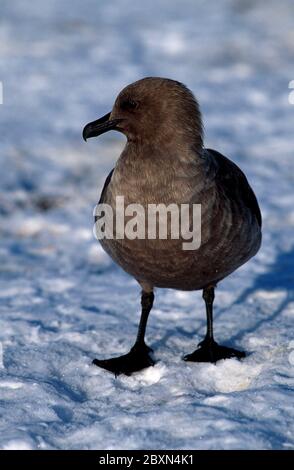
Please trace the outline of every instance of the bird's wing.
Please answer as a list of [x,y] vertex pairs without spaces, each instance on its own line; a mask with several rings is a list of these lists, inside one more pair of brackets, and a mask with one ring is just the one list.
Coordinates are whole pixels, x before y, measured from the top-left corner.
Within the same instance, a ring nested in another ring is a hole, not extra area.
[[215,178],[216,184],[218,184],[221,191],[225,193],[230,200],[235,201],[242,200],[255,216],[261,228],[262,220],[260,209],[255,195],[247,180],[245,175],[236,164],[220,153],[212,149],[205,149],[213,158],[216,164],[216,171]]
[[105,193],[106,195],[107,188],[110,182],[114,169],[115,168],[113,168],[108,175],[104,183],[104,184],[100,197],[98,204],[103,203],[105,198]]

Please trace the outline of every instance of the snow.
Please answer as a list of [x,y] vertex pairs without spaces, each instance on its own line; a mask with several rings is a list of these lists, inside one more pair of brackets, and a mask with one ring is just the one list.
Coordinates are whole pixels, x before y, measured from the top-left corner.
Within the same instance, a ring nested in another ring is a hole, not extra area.
[[[294,447],[293,420],[294,350],[293,333],[294,306],[293,287],[293,185],[294,107],[289,99],[293,77],[294,31],[293,0],[270,1],[221,0],[213,5],[200,0],[149,0],[146,4],[129,0],[114,0],[110,2],[55,0],[46,3],[2,0],[0,33],[1,77],[4,103],[0,105],[1,136],[0,209],[1,222],[0,307],[0,448],[8,449],[289,449]],[[147,332],[148,341],[155,352],[156,366],[129,377],[115,377],[91,365],[93,357],[108,357],[127,352],[134,339],[139,318],[140,293],[136,282],[116,267],[102,250],[92,235],[92,212],[105,179],[124,144],[123,137],[112,133],[85,144],[80,137],[84,124],[108,112],[118,91],[133,80],[150,75],[168,76],[184,82],[195,92],[201,104],[206,127],[206,145],[224,152],[244,169],[259,198],[264,218],[264,236],[262,250],[254,259],[220,284],[216,299],[216,338],[223,343],[244,349],[250,353],[242,363],[232,359],[214,364],[193,364],[182,361],[183,355],[192,351],[203,336],[205,325],[204,306],[200,294],[159,290]]]

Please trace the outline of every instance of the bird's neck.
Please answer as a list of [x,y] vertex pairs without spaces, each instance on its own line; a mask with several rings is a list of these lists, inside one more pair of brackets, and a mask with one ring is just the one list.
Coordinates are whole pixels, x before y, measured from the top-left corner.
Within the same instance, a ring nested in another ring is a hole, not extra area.
[[190,144],[176,145],[173,143],[167,143],[163,146],[148,143],[139,145],[134,142],[128,142],[125,147],[116,165],[116,172],[123,176],[134,179],[142,180],[142,178],[160,183],[160,181],[170,182],[170,184],[182,178],[194,178],[201,179],[206,172],[207,162],[205,157],[205,153],[202,148],[198,148]]
[[183,139],[169,139],[171,140],[160,141],[162,140],[147,141],[128,141],[120,157],[125,161],[136,164],[142,164],[145,162],[150,165],[155,164],[165,166],[179,166],[189,164],[202,165],[204,157],[204,150],[201,142]]

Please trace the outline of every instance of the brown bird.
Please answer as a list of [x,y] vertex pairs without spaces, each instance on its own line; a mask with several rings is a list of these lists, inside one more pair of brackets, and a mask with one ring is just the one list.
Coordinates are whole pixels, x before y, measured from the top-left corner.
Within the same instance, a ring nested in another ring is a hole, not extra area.
[[[146,208],[150,204],[189,204],[201,204],[201,243],[197,250],[183,250],[183,237],[160,239],[105,238],[101,240],[102,246],[115,262],[138,281],[142,289],[141,301],[142,312],[135,344],[126,355],[109,359],[95,359],[93,363],[116,374],[129,374],[155,364],[150,349],[145,343],[145,333],[148,317],[153,305],[155,288],[170,288],[188,291],[203,289],[203,298],[206,304],[207,328],[206,336],[194,352],[183,357],[186,361],[201,362],[213,362],[231,357],[244,358],[246,353],[229,347],[218,345],[213,336],[213,311],[214,291],[217,283],[241,266],[258,252],[261,242],[261,213],[255,196],[244,174],[236,164],[216,151],[204,148],[201,114],[195,96],[182,84],[171,79],[149,77],[138,81],[128,86],[120,92],[110,113],[97,120],[86,125],[83,131],[84,139],[100,135],[109,130],[117,130],[126,136],[127,142],[114,168],[106,179],[99,202],[109,204],[117,217],[116,196],[124,196],[125,205],[136,203]],[[168,221],[168,236],[172,232]]]

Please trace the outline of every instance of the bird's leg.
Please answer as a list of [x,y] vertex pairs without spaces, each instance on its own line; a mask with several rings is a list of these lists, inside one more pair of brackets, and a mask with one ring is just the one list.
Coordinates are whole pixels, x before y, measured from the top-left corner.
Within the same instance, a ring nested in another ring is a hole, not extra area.
[[204,289],[203,292],[203,298],[205,302],[206,307],[207,323],[207,330],[206,335],[203,341],[199,343],[198,348],[192,353],[185,356],[184,360],[188,361],[197,362],[210,362],[214,363],[221,359],[223,359],[235,357],[240,359],[245,357],[245,353],[232,348],[227,347],[218,345],[215,341],[213,335],[213,311],[214,291],[214,287],[211,286]]
[[145,334],[148,317],[153,305],[154,297],[154,292],[144,292],[143,290],[141,297],[141,304],[142,308],[141,317],[138,329],[137,337],[134,345],[128,353],[119,357],[104,360],[94,359],[93,363],[97,366],[113,372],[116,376],[120,374],[131,375],[132,373],[154,365],[154,361],[150,356],[151,349],[145,343]]

